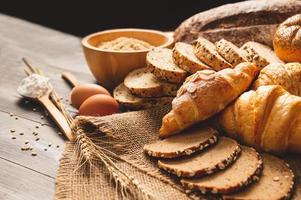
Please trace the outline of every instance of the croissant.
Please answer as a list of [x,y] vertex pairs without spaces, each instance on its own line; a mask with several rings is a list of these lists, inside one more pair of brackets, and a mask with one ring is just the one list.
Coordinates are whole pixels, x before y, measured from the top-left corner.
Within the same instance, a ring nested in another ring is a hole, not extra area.
[[254,90],[255,89],[263,85],[279,85],[281,86],[290,93],[294,95],[301,96],[301,64],[296,62],[294,63],[290,63],[286,64],[276,63],[270,64],[261,70],[261,71],[258,77],[253,86]]
[[286,152],[296,152],[301,153],[301,97],[293,95],[288,92],[280,86],[276,85],[270,85],[268,86],[260,86],[256,91],[252,90],[244,93],[235,101],[222,111],[218,117],[218,122],[221,127],[229,136],[237,139],[246,144],[254,147],[259,150],[263,150],[277,153]]
[[198,122],[206,119],[225,108],[228,104],[236,98],[249,87],[257,73],[258,69],[254,64],[247,62],[238,65],[233,69],[229,68],[216,72],[212,70],[205,70],[199,71],[187,78],[177,93],[177,95],[172,102],[172,109],[169,113],[165,115],[162,121],[162,125],[159,131],[159,137],[166,137],[175,134],[184,129]]

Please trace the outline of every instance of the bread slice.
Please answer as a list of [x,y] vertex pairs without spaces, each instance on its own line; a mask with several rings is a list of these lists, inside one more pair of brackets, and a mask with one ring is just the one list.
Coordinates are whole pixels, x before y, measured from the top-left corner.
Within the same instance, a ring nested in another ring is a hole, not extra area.
[[123,83],[122,83],[114,89],[113,94],[114,97],[118,102],[122,108],[130,110],[136,110],[145,109],[158,106],[171,104],[171,102],[173,99],[173,97],[169,97],[149,98],[142,98],[131,94],[127,87],[125,87]]
[[165,160],[158,160],[158,167],[168,172],[176,175],[179,177],[198,177],[202,176],[206,174],[211,174],[219,170],[223,169],[234,161],[235,161],[239,154],[241,150],[239,144],[235,140],[225,137],[221,137],[217,143],[217,144],[203,152],[179,159]]
[[173,50],[173,59],[175,63],[176,64],[181,68],[188,72],[193,74],[194,73],[200,70],[207,69],[212,69],[208,65],[199,60],[195,55],[193,51],[193,46],[189,44],[181,42],[177,42],[174,47]]
[[159,79],[174,83],[180,83],[184,82],[185,79],[188,74],[187,73],[187,72],[177,66],[173,61],[172,54],[172,50],[165,48],[156,48],[147,53],[146,60],[146,61],[149,68],[154,75]]
[[155,157],[170,158],[174,158],[179,157],[185,155],[189,155],[198,151],[200,151],[209,146],[217,142],[217,132],[215,129],[208,127],[201,127],[197,126],[186,130],[181,134],[170,137],[166,139],[160,140],[154,143],[150,144],[144,146],[144,152],[151,156]]
[[194,52],[197,57],[202,61],[213,68],[213,69],[217,71],[227,68],[232,68],[233,66],[228,62],[218,53],[216,48],[215,45],[206,39],[202,37],[199,37],[196,41],[194,45]]
[[233,66],[235,66],[243,62],[247,62],[248,61],[243,55],[240,49],[232,43],[224,39],[222,39],[215,43],[218,53]]
[[228,195],[223,196],[224,199],[238,200],[263,199],[289,199],[293,188],[294,180],[293,182],[294,177],[293,173],[287,164],[282,160],[276,157],[266,154],[262,154],[263,164],[264,167],[259,181],[253,184],[240,192],[234,194]]
[[131,92],[131,93],[140,97],[155,97],[172,96],[176,96],[176,93],[179,87],[179,85],[170,83],[157,79],[152,73],[147,70],[147,68],[140,68],[135,70],[134,70],[127,75],[124,80],[124,84]]
[[184,187],[190,189],[190,190],[195,189],[200,191],[204,194],[209,192],[215,194],[224,194],[233,192],[247,186],[254,181],[257,180],[262,170],[262,162],[261,158],[257,152],[252,148],[246,147],[242,147],[241,153],[238,159],[234,163],[224,170],[215,173],[211,175],[206,176],[202,178],[198,178],[182,179],[181,182]]
[[283,63],[276,55],[273,50],[268,47],[268,46],[255,42],[250,41],[250,42],[245,43],[240,49],[242,50],[243,54],[249,62],[251,62],[255,63],[258,67],[262,68],[266,66],[271,63]]

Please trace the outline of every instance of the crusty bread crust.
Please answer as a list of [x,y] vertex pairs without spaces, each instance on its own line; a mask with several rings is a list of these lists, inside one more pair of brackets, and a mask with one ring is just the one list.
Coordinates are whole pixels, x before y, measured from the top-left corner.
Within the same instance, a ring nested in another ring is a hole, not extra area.
[[200,70],[207,69],[212,69],[208,65],[199,60],[195,55],[193,51],[193,47],[192,45],[180,42],[176,43],[173,49],[173,59],[176,65],[188,72],[192,73],[192,74]]
[[225,137],[221,137],[216,145],[206,151],[202,152],[199,154],[192,155],[188,157],[184,157],[180,159],[174,160],[158,160],[158,167],[168,172],[176,175],[179,177],[200,177],[207,174],[211,174],[217,171],[222,170],[235,161],[239,155],[241,149],[239,145],[235,140]]
[[164,158],[174,158],[192,154],[196,152],[201,151],[217,142],[218,138],[217,137],[217,132],[215,129],[208,127],[203,127],[197,126],[185,131],[180,135],[176,135],[172,137],[161,140],[155,142],[144,146],[144,152],[153,157]]
[[127,87],[125,87],[123,83],[122,83],[114,89],[113,94],[114,97],[118,102],[122,109],[129,110],[137,110],[150,108],[158,106],[166,105],[170,104],[173,99],[173,97],[168,97],[148,98],[142,98],[131,94]]
[[243,54],[247,59],[250,62],[252,62],[258,66],[258,67],[263,68],[269,64],[272,63],[282,63],[284,62],[280,60],[274,52],[274,51],[267,46],[259,43],[250,41],[250,42],[245,43],[240,49],[242,50]]
[[140,97],[156,97],[171,96],[175,96],[177,91],[179,87],[179,85],[160,80],[145,68],[141,68],[134,70],[127,75],[124,80],[124,84],[131,92],[133,94]]
[[232,43],[224,39],[222,39],[215,43],[216,47],[218,53],[233,66],[235,67],[237,65],[243,62],[247,62],[248,61],[242,54],[241,50],[236,46]]
[[147,54],[146,59],[147,65],[150,71],[159,79],[174,83],[183,83],[188,74],[187,73],[187,72],[177,66],[173,61],[172,54],[172,50],[165,48],[157,48],[152,50]]
[[233,66],[229,63],[218,53],[214,44],[204,38],[201,37],[197,39],[194,45],[194,52],[199,59],[213,68],[214,70],[219,71],[226,68],[232,68]]
[[261,158],[257,152],[252,148],[243,146],[240,155],[236,161],[231,165],[225,169],[208,176],[197,179],[182,179],[181,182],[184,187],[188,189],[194,189],[198,190],[202,193],[225,194],[232,193],[236,191],[240,190],[248,186],[255,181],[259,180],[260,174],[263,167]]

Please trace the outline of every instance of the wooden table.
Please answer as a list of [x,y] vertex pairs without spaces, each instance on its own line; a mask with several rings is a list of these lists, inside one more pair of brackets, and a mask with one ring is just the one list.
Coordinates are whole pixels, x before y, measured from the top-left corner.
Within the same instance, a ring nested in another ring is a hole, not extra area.
[[[62,135],[58,134],[56,127],[45,115],[43,108],[33,102],[29,102],[22,98],[16,91],[19,83],[26,76],[23,70],[24,66],[21,60],[22,56],[28,58],[35,65],[42,69],[50,77],[55,88],[66,102],[71,88],[61,78],[60,74],[64,71],[71,72],[78,77],[81,82],[93,82],[94,78],[90,74],[89,70],[86,65],[80,44],[80,39],[76,37],[17,19],[0,14],[0,199],[7,200],[45,200],[53,198],[55,176],[61,154],[62,153],[65,139]],[[296,174],[296,187],[294,199],[301,199],[301,172],[300,168],[301,164],[301,158],[297,155],[291,155],[286,158],[290,163]],[[37,156],[32,156],[30,151],[21,151],[21,148],[27,140],[33,148],[33,152],[37,152]],[[69,107],[70,112],[74,112],[73,107]],[[39,132],[37,136],[33,136],[33,132]],[[37,141],[36,142],[36,138],[41,138]]]
[[[53,199],[55,175],[63,148],[65,138],[61,135],[59,135],[55,125],[45,115],[43,110],[39,105],[22,99],[16,91],[19,83],[26,76],[23,70],[24,66],[21,60],[22,56],[28,58],[35,65],[43,69],[52,80],[53,85],[58,92],[65,100],[68,99],[70,88],[60,77],[61,72],[65,71],[69,71],[73,73],[83,82],[90,82],[95,81],[90,74],[84,59],[79,38],[18,19],[0,14],[0,199],[41,200]],[[32,156],[30,151],[21,151],[21,148],[27,140],[33,148],[33,151],[37,152],[37,156]],[[32,132],[39,132],[38,136],[33,136]],[[46,123],[42,127],[41,123]],[[16,136],[16,140],[11,138]],[[41,139],[36,141],[36,137]],[[14,113],[12,117],[10,113]]]

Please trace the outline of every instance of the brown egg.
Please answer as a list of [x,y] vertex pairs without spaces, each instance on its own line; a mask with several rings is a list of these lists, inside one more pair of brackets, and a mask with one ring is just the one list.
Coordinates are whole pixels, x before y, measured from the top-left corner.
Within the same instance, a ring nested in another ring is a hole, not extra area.
[[90,97],[83,102],[79,109],[79,115],[101,116],[108,115],[115,113],[118,111],[118,104],[116,100],[112,97],[104,94],[97,94]]
[[110,97],[110,93],[103,87],[99,85],[93,84],[83,84],[78,86],[77,86],[72,89],[70,97],[71,99],[72,105],[73,105],[77,108],[79,108],[84,101],[88,98],[96,94],[102,94],[109,95]]

